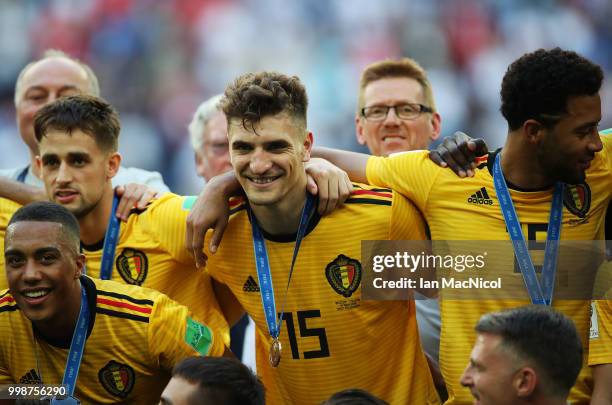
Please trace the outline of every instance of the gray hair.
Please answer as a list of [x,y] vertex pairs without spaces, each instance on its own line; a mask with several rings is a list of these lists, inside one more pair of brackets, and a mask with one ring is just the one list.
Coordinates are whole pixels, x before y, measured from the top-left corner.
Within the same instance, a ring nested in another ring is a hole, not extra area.
[[221,112],[220,103],[223,96],[221,93],[208,99],[199,105],[188,127],[192,147],[196,152],[202,148],[204,141],[204,128],[208,122],[216,112]]
[[60,50],[52,49],[48,49],[43,53],[42,57],[27,64],[21,71],[18,76],[15,86],[14,101],[16,107],[19,100],[23,77],[28,70],[35,64],[45,59],[56,58],[63,58],[74,62],[82,68],[83,68],[86,73],[90,85],[89,94],[98,97],[100,96],[100,89],[98,80],[94,72],[88,65]]

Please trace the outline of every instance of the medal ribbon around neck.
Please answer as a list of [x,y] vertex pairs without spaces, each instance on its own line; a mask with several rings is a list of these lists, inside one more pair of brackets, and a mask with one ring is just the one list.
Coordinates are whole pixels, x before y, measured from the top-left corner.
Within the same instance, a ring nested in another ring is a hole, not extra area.
[[252,228],[253,242],[257,273],[260,286],[262,303],[270,336],[277,341],[281,329],[283,317],[283,312],[291,279],[301,242],[306,232],[307,226],[314,207],[315,197],[307,192],[307,198],[301,216],[299,227],[297,232],[293,255],[286,288],[283,299],[280,316],[277,319],[274,291],[265,241],[257,222],[257,221],[249,207],[248,212]]
[[100,271],[100,279],[105,280],[111,279],[112,275],[115,252],[119,236],[120,225],[120,221],[116,214],[119,198],[116,194],[114,194],[110,217],[108,223],[104,241],[102,259]]
[[502,171],[500,153],[497,153],[493,168],[493,177],[495,189],[506,225],[512,241],[515,255],[528,293],[533,304],[550,306],[552,303],[557,265],[563,206],[562,204],[564,185],[560,182],[555,183],[554,191],[549,219],[546,244],[544,254],[544,260],[541,279],[542,285],[538,281],[534,266],[527,247],[522,229]]
[[62,384],[66,386],[68,395],[72,396],[74,394],[75,386],[84,350],[90,318],[89,307],[85,288],[81,283],[81,302],[79,316],[72,338]]

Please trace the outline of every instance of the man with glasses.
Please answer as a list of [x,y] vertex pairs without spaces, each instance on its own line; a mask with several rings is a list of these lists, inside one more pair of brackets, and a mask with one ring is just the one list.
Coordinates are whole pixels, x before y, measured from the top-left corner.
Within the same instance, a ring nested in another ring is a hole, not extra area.
[[[377,156],[387,156],[393,153],[423,149],[427,149],[431,141],[439,138],[441,127],[441,118],[436,109],[432,88],[425,71],[416,61],[410,58],[403,58],[399,60],[386,60],[373,63],[366,67],[361,76],[357,111],[355,119],[357,140],[361,144],[367,145],[371,154]],[[417,318],[419,333],[425,353],[437,364],[439,356],[439,343],[440,329],[439,306],[437,300],[420,298],[416,300]],[[432,372],[440,389],[444,386],[436,366],[432,364]]]
[[357,113],[355,118],[357,139],[360,144],[367,146],[374,156],[387,156],[392,153],[422,149],[426,149],[431,141],[436,139],[440,136],[441,122],[440,114],[436,110],[432,89],[424,69],[414,59],[405,58],[398,60],[386,60],[374,63],[366,67],[361,76]]

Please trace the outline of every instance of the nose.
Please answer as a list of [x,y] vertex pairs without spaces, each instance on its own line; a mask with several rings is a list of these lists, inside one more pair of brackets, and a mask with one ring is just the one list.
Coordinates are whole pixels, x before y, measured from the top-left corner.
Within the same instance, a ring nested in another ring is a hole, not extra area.
[[599,131],[594,131],[594,135],[591,138],[591,143],[590,141],[588,145],[589,151],[590,151],[594,153],[600,152],[603,148],[603,144],[601,140],[601,138],[598,132]]
[[262,174],[268,171],[272,167],[272,163],[268,156],[266,152],[260,149],[255,151],[250,160],[249,167],[253,174]]
[[470,370],[470,366],[468,365],[464,371],[461,377],[460,381],[461,385],[465,387],[469,387],[473,385],[473,381]]
[[389,109],[384,121],[384,125],[388,125],[390,126],[395,125],[399,125],[400,121],[399,117],[396,114],[395,108],[389,108]]
[[72,179],[70,170],[68,166],[65,162],[61,162],[58,169],[56,180],[57,183],[61,184],[65,184],[70,183]]
[[42,279],[42,273],[40,272],[36,261],[31,258],[27,260],[22,273],[22,278],[24,282],[29,283],[36,283]]

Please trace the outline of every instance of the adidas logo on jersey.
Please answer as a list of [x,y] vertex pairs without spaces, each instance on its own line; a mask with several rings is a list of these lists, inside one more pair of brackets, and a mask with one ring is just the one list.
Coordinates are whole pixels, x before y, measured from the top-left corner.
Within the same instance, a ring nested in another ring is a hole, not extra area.
[[488,193],[485,187],[483,187],[475,193],[468,197],[467,202],[470,203],[481,205],[492,205],[494,201],[490,198]]
[[254,278],[250,275],[245,282],[243,286],[243,291],[248,292],[260,292],[260,289]]
[[25,374],[25,375],[20,378],[19,383],[22,384],[41,384],[42,382],[36,371],[32,369]]

